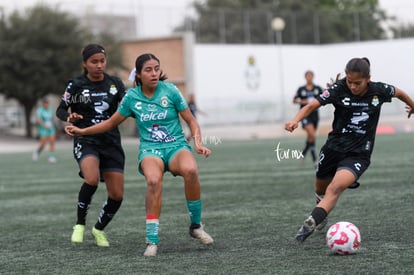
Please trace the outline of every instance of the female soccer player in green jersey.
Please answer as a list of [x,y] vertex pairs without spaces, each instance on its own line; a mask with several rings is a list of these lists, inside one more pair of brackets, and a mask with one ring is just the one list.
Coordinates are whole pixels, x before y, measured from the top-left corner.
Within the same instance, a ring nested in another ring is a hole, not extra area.
[[56,129],[53,122],[53,112],[49,104],[49,100],[46,98],[42,98],[42,107],[38,108],[36,112],[37,118],[38,134],[40,139],[40,143],[36,151],[34,153],[33,151],[32,160],[37,161],[42,151],[46,145],[46,143],[49,143],[49,153],[48,160],[50,163],[54,163],[57,161],[55,155],[55,145]]
[[325,145],[321,148],[315,182],[315,193],[318,203],[297,233],[296,240],[302,242],[313,233],[315,229],[321,229],[327,224],[327,216],[331,212],[343,191],[352,185],[366,170],[370,164],[370,160],[374,145],[376,130],[382,104],[386,102],[391,102],[392,97],[396,97],[407,104],[408,118],[414,111],[414,102],[404,91],[392,85],[380,82],[374,82],[370,80],[370,61],[366,58],[353,58],[347,64],[345,70],[346,76],[329,87],[318,97],[300,110],[293,120],[285,123],[285,130],[292,132],[297,128],[300,121],[322,105],[332,104],[335,108],[332,130],[329,134]]
[[138,159],[140,173],[144,175],[147,183],[146,202],[146,238],[147,246],[143,256],[156,256],[159,240],[158,236],[159,226],[159,218],[161,213],[163,174],[169,170],[173,175],[181,175],[184,179],[184,187],[190,219],[190,232],[191,237],[199,239],[201,243],[208,245],[213,243],[213,238],[205,232],[201,223],[202,202],[200,196],[200,185],[197,164],[184,135],[180,122],[180,115],[188,125],[195,143],[195,151],[207,157],[211,154],[210,150],[203,145],[199,126],[182,95],[174,84],[163,82],[166,78],[161,69],[159,59],[152,54],[143,54],[136,59],[135,68],[135,81],[137,86],[128,90],[117,111],[110,119],[91,127],[81,129],[74,126],[66,126],[66,132],[70,135],[90,135],[104,132],[117,126],[128,117],[135,117],[141,138]]

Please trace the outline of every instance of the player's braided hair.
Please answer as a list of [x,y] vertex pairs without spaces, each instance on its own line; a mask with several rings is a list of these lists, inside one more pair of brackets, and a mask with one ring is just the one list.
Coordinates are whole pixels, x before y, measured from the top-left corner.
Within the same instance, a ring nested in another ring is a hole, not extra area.
[[330,77],[330,82],[326,83],[327,88],[329,88],[341,79],[341,73],[339,73],[337,74],[335,79],[331,78]]

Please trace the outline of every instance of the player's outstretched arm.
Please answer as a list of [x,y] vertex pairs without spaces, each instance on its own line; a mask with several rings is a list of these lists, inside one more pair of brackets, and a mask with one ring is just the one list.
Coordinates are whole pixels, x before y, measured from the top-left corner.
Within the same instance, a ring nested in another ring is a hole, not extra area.
[[318,100],[315,99],[306,105],[302,108],[300,110],[297,114],[294,119],[290,121],[285,124],[285,130],[292,132],[298,127],[298,123],[303,119],[307,117],[315,110],[321,106],[321,105]]
[[98,134],[106,132],[114,128],[124,121],[126,117],[121,115],[119,112],[115,112],[109,119],[95,125],[85,128],[79,128],[73,125],[67,126],[65,128],[66,133],[71,136],[88,135]]
[[410,118],[412,113],[414,113],[414,102],[407,93],[402,90],[398,88],[395,88],[395,97],[407,104],[406,109],[406,110],[408,114],[408,118]]

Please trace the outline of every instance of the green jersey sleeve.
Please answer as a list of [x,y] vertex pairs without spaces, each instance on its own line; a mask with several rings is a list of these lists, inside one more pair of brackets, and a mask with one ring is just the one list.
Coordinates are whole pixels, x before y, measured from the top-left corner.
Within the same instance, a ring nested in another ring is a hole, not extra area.
[[170,88],[172,95],[172,99],[175,106],[178,112],[180,112],[188,108],[188,105],[182,94],[179,90],[175,85],[170,83],[166,83]]

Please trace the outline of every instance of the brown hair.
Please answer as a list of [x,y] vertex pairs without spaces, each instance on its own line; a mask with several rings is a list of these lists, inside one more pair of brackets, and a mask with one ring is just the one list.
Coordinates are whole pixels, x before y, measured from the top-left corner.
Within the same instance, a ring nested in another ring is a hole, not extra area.
[[370,75],[370,61],[365,57],[361,58],[354,58],[349,61],[346,66],[345,71],[346,73],[355,72],[359,73],[364,77],[369,77]]
[[[143,54],[137,57],[135,64],[136,73],[141,73],[144,63],[149,60],[156,60],[160,65],[160,62],[158,58],[154,55],[150,53],[145,53],[147,54]],[[163,73],[162,69],[161,72],[159,80],[162,81],[166,80],[167,78],[167,76]],[[142,85],[142,83],[141,79],[136,76],[138,75],[135,75],[135,81],[136,85]]]

